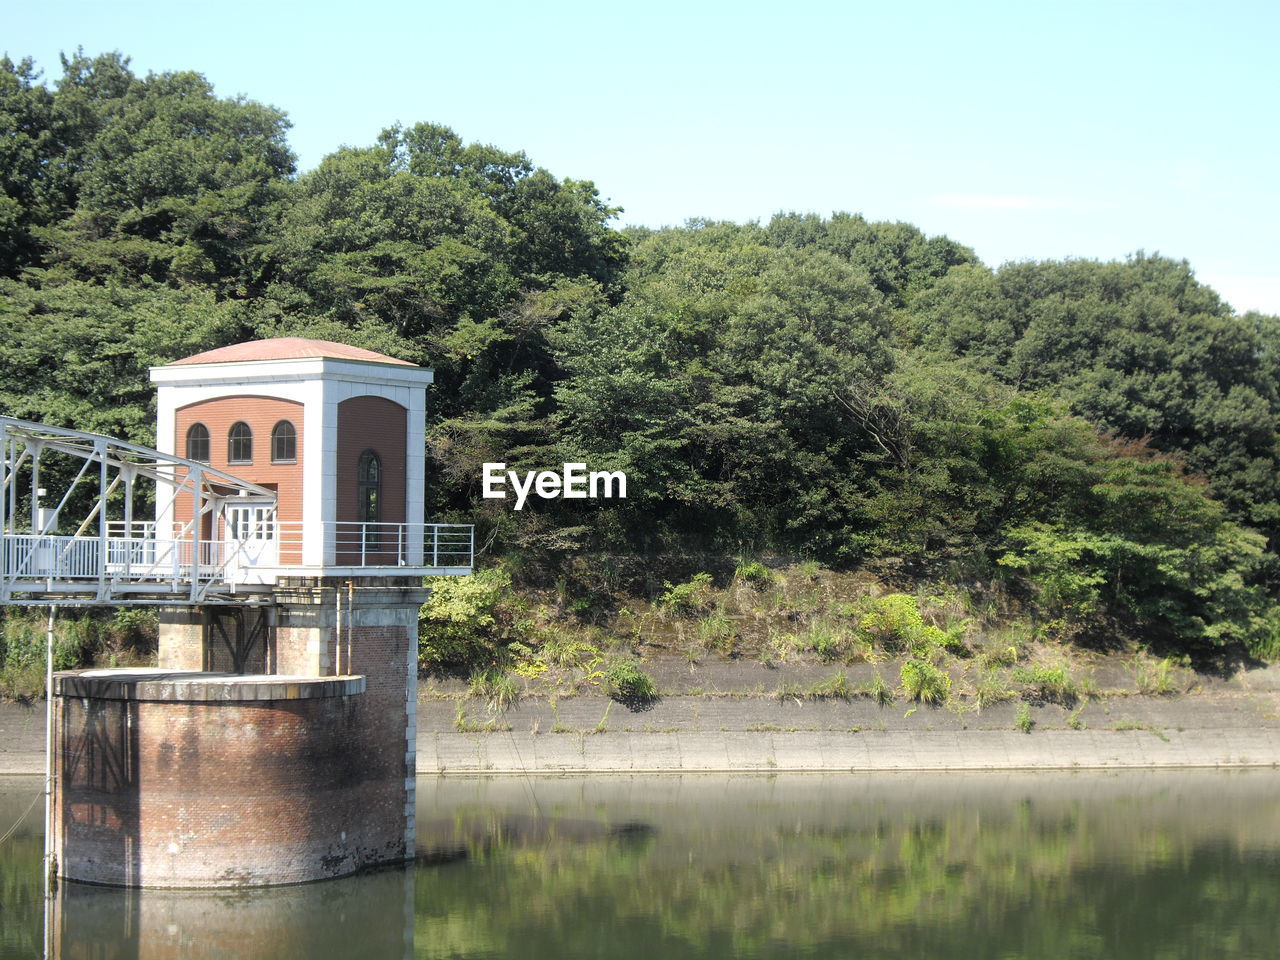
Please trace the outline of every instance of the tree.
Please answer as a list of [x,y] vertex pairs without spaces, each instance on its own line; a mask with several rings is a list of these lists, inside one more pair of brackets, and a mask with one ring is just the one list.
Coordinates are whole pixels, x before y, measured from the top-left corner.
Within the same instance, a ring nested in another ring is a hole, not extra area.
[[38,84],[39,73],[30,58],[15,63],[6,56],[0,59],[0,275],[15,276],[20,269],[37,261],[40,247],[34,231],[50,221],[49,170],[62,150],[55,127],[54,97],[44,86]]
[[803,544],[822,553],[845,539],[840,510],[854,449],[837,428],[832,393],[842,383],[885,362],[888,320],[880,298],[861,272],[823,251],[775,249],[761,244],[758,229],[698,223],[691,230],[650,233],[637,240],[630,289],[620,304],[602,314],[575,314],[551,333],[556,360],[567,376],[557,385],[558,427],[565,455],[605,463],[634,475],[632,501],[610,509],[635,544]]
[[865,270],[875,288],[895,307],[903,306],[944,277],[953,267],[979,264],[973,251],[943,236],[928,238],[915,226],[901,222],[868,222],[862,216],[840,212],[825,221],[814,214],[777,214],[767,227],[769,242],[786,247],[818,249],[834,254],[851,265]]
[[246,296],[258,280],[257,251],[286,178],[293,172],[295,162],[284,138],[289,124],[283,112],[246,99],[219,99],[203,76],[189,72],[154,74],[140,80],[128,70],[128,60],[116,53],[90,59],[80,53],[63,61],[64,74],[52,101],[59,150],[52,160],[47,204],[56,215],[45,234],[47,263],[56,267],[55,277],[126,281],[144,278],[172,283],[197,281],[217,286],[224,294]]
[[1132,439],[1148,437],[1156,449],[1183,453],[1190,468],[1206,474],[1235,517],[1276,537],[1280,534],[1280,493],[1275,422],[1280,405],[1275,373],[1265,355],[1258,321],[1236,317],[1211,289],[1197,283],[1187,263],[1139,253],[1122,264],[1079,261],[1008,264],[993,274],[975,266],[955,269],[911,304],[914,329],[924,344],[1023,388],[1059,388],[1076,412],[1101,428]]

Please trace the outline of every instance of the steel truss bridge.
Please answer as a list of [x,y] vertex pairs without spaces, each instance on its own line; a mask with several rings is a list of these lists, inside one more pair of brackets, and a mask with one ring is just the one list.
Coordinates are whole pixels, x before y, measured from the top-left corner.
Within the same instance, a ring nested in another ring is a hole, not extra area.
[[[372,575],[469,574],[475,549],[473,528],[465,525],[336,523],[320,532],[334,561],[321,570],[301,565],[303,525],[277,523],[275,492],[204,464],[102,435],[0,417],[0,450],[3,454],[3,490],[0,494],[0,604],[112,605],[243,602],[279,576],[333,573]],[[133,516],[139,482],[154,493],[156,515],[174,517],[171,529],[159,530],[155,521]],[[52,496],[42,483],[61,486]]]

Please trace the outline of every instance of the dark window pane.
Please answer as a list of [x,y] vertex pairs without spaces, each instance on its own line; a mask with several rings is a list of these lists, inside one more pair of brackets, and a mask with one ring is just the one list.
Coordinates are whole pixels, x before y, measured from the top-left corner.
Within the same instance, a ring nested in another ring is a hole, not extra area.
[[208,429],[202,424],[196,423],[189,428],[186,438],[186,459],[208,463],[210,459],[210,437]]
[[296,430],[290,421],[282,420],[275,425],[272,434],[272,462],[296,462]]
[[[374,524],[380,522],[380,492],[381,480],[380,459],[374,451],[368,450],[362,453],[358,462],[357,507],[358,517],[361,523]],[[374,527],[364,530],[364,542],[366,546],[377,546],[379,541],[378,528]]]
[[228,448],[228,463],[252,463],[252,432],[248,425],[243,422],[237,422],[232,427],[229,433]]

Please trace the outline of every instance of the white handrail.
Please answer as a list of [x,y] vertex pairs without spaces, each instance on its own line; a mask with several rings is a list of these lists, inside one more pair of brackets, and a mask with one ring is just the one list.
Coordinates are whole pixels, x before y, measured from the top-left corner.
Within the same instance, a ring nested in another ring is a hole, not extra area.
[[[0,551],[0,584],[5,594],[55,590],[95,589],[105,603],[143,584],[168,584],[173,593],[190,589],[201,595],[210,586],[271,582],[292,570],[321,575],[329,568],[375,576],[438,572],[469,572],[474,560],[474,530],[471,525],[453,524],[336,523],[305,527],[300,523],[272,523],[251,527],[247,539],[195,540],[190,536],[158,537],[155,523],[108,523],[106,537],[5,533]],[[303,539],[317,534],[332,544],[334,563],[321,567],[303,563]]]

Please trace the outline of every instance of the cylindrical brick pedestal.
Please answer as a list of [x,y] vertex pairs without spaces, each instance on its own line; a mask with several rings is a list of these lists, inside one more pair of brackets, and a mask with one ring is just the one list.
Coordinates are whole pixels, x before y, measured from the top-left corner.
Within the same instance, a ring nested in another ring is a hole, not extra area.
[[[411,859],[414,852],[417,614],[428,595],[416,577],[340,578],[290,577],[244,606],[167,608],[160,616],[160,669],[69,672],[54,675],[55,769],[53,843],[60,876],[96,883],[151,887],[236,887],[293,883],[342,876],[367,867]],[[226,663],[266,666],[267,674],[199,672]]]
[[159,887],[234,887],[297,882],[344,875],[386,860],[384,829],[368,820],[369,805],[379,806],[382,784],[364,775],[360,756],[350,745],[363,739],[358,705],[366,687],[364,677],[308,678],[126,670],[55,674],[55,772],[53,847],[61,877],[97,883]]

